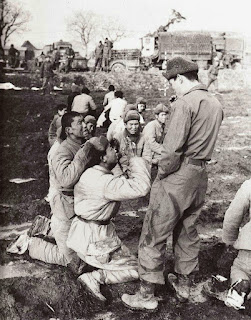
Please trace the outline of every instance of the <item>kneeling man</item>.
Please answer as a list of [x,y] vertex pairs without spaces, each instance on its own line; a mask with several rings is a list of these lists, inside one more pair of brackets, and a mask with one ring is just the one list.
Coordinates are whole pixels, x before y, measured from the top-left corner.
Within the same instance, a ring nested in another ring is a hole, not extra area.
[[146,161],[142,158],[138,157],[134,157],[130,159],[131,178],[127,179],[123,176],[115,177],[111,171],[117,163],[118,157],[116,150],[111,146],[106,138],[101,136],[100,138],[100,147],[97,151],[97,155],[99,159],[99,164],[87,169],[75,186],[74,191],[74,198],[75,212],[77,216],[73,219],[68,238],[67,245],[76,252],[80,258],[88,264],[99,269],[89,273],[82,274],[78,279],[91,293],[101,301],[107,300],[100,292],[100,284],[111,284],[125,282],[138,279],[138,270],[136,257],[131,254],[129,250],[121,241],[116,233],[115,226],[111,220],[117,213],[122,200],[127,200],[145,196],[150,191],[150,175]]

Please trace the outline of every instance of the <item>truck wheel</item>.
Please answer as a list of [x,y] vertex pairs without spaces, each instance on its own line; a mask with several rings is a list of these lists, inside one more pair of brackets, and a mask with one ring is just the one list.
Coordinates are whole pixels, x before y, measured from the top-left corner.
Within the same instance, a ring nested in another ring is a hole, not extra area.
[[111,70],[113,72],[124,72],[126,69],[125,65],[121,63],[116,63],[112,65]]

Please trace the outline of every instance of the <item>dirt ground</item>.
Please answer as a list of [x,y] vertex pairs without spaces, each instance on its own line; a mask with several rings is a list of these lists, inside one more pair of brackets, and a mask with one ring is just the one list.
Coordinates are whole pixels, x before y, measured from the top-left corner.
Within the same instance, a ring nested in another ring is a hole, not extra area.
[[[50,207],[44,199],[48,190],[48,175],[47,154],[49,147],[47,137],[48,128],[53,116],[55,106],[59,103],[66,103],[68,93],[66,89],[54,96],[40,96],[39,91],[30,91],[29,86],[38,84],[26,78],[5,76],[5,81],[9,81],[18,86],[27,87],[27,89],[19,91],[0,91],[1,110],[0,135],[0,154],[1,158],[0,175],[1,184],[0,217],[1,232],[0,241],[0,319],[22,319],[27,320],[58,319],[94,319],[99,320],[138,319],[195,320],[203,319],[228,320],[251,319],[251,302],[246,302],[246,310],[239,312],[226,307],[222,302],[204,297],[200,292],[201,284],[213,274],[220,274],[228,277],[232,262],[236,254],[234,250],[226,255],[220,236],[224,213],[241,183],[250,177],[251,125],[251,92],[247,90],[226,91],[216,95],[223,105],[225,115],[211,164],[208,164],[209,184],[205,204],[199,222],[199,226],[202,242],[200,254],[200,272],[195,276],[193,300],[183,304],[177,301],[171,288],[167,285],[157,287],[157,294],[160,301],[158,310],[154,313],[128,311],[121,302],[120,297],[124,292],[132,293],[140,286],[138,282],[107,286],[101,288],[108,301],[104,306],[89,295],[64,267],[50,266],[31,260],[27,255],[19,256],[6,254],[5,249],[14,236],[25,229],[38,213],[50,217]],[[148,200],[148,197],[136,201],[123,203],[115,222],[120,238],[136,253],[137,245]],[[125,89],[125,96],[129,103],[133,103],[137,96],[144,96],[149,103],[145,116],[146,121],[153,119],[152,108],[159,102],[167,103],[167,97],[163,97],[163,92],[153,87]],[[171,243],[168,242],[166,256],[166,276],[172,269],[173,261],[172,256]],[[104,91],[93,91],[92,96],[101,110]],[[18,184],[8,181],[15,178],[31,178],[36,179],[26,183]],[[137,216],[128,216],[128,211],[133,212]]]

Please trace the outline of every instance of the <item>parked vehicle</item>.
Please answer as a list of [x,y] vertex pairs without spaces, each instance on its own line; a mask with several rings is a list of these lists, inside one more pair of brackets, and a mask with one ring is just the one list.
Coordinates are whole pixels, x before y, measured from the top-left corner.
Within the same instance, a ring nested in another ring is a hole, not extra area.
[[154,34],[145,36],[141,40],[141,50],[112,50],[112,58],[109,66],[111,71],[119,71],[127,69],[135,69],[139,68],[143,70],[147,70],[151,67],[156,67],[160,69],[165,69],[166,61],[176,56],[181,56],[198,63],[199,67],[203,69],[207,69],[209,64],[212,64],[213,57],[217,55],[222,56],[227,53],[232,55],[233,59],[233,64],[237,62],[242,63],[244,55],[244,42],[243,38],[233,35],[227,35],[224,33],[216,33],[212,34],[208,32],[184,31],[178,31],[172,32],[167,31],[163,32],[155,32]]

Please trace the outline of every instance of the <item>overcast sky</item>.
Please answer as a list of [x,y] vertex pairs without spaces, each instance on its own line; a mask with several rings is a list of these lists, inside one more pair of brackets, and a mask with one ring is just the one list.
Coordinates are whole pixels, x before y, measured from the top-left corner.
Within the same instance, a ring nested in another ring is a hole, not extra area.
[[160,25],[164,25],[167,21],[172,9],[179,11],[182,15],[186,17],[185,21],[175,25],[169,30],[191,30],[230,31],[251,34],[250,18],[251,10],[251,0],[245,0],[232,1],[226,0],[211,0],[207,1],[203,0],[20,0],[22,3],[23,8],[30,11],[32,18],[29,24],[29,31],[13,38],[17,46],[21,45],[23,41],[30,40],[36,47],[41,48],[46,44],[61,40],[72,40],[66,28],[66,19],[73,11],[80,10],[91,10],[99,14],[113,16],[117,17],[126,28],[130,31],[132,36],[119,44],[119,47],[139,47],[140,42],[139,37],[144,35],[150,31],[155,31]]

